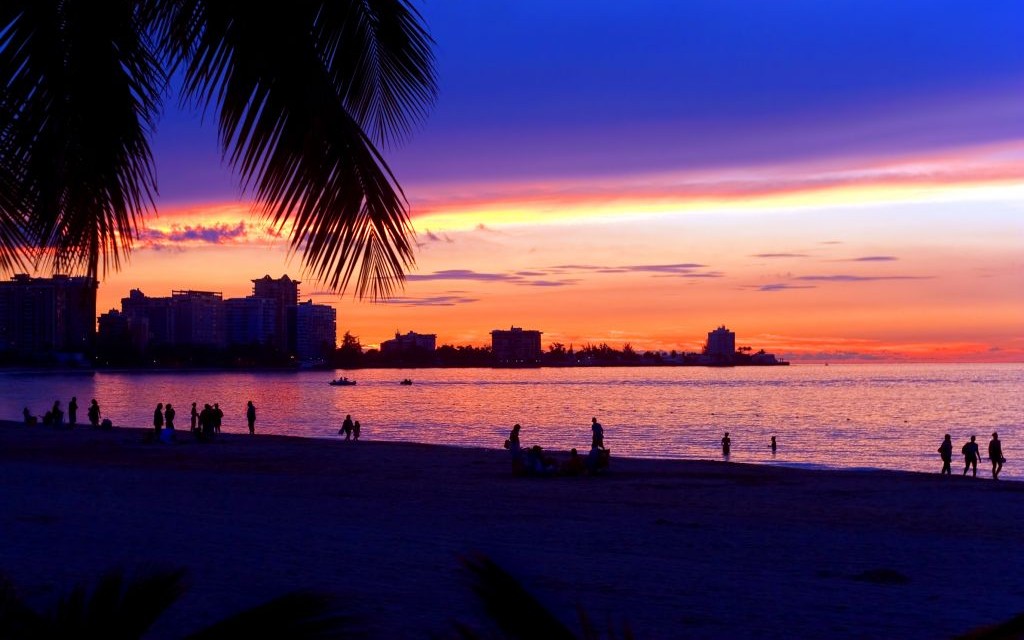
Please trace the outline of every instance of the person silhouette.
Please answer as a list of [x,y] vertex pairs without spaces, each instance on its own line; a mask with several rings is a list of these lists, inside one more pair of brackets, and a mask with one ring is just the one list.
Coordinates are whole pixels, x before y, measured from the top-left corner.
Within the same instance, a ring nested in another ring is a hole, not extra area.
[[339,430],[339,434],[345,434],[345,440],[350,440],[352,433],[353,427],[354,427],[351,415],[346,415],[341,428]]
[[163,403],[158,403],[154,412],[153,419],[153,424],[156,437],[159,439],[160,433],[164,423],[163,410]]
[[1002,453],[1001,441],[999,440],[997,432],[993,432],[991,441],[988,446],[988,452],[990,460],[992,464],[992,471],[993,479],[997,480],[1005,459]]
[[60,401],[55,399],[53,406],[51,410],[51,421],[53,425],[59,426],[63,424],[63,419],[64,413],[60,406]]
[[193,402],[191,406],[190,423],[190,429],[192,432],[196,432],[198,428],[198,422],[199,412],[197,409],[197,403]]
[[602,425],[597,421],[596,417],[592,417],[592,449],[605,449],[603,441],[603,436],[604,434]]
[[77,399],[74,395],[68,405],[68,416],[69,424],[72,428],[76,425],[77,419],[77,412],[78,406]]
[[775,455],[777,450],[777,447],[776,436],[772,435],[771,438],[770,446],[772,454]]
[[249,400],[247,405],[246,414],[248,426],[249,431],[250,435],[254,435],[255,431],[256,411],[253,401]]
[[212,412],[214,431],[215,433],[219,434],[221,430],[222,421],[224,413],[220,408],[218,403],[214,403]]
[[722,455],[725,457],[729,457],[730,454],[731,440],[729,436],[729,432],[725,432],[723,437],[721,441],[722,449]]
[[940,445],[938,449],[943,465],[941,472],[941,474],[947,475],[951,475],[951,463],[953,447],[950,434],[945,434],[943,442]]
[[510,450],[515,456],[520,450],[521,446],[520,435],[521,425],[517,423],[513,426],[506,443],[506,448]]
[[165,407],[165,416],[166,428],[169,430],[174,430],[174,425],[173,423],[176,413],[171,404],[167,403]]
[[100,408],[96,399],[92,399],[90,406],[87,413],[90,424],[94,428],[98,428],[100,423]]
[[973,477],[976,477],[977,473],[977,463],[980,456],[979,448],[976,442],[976,436],[972,435],[969,442],[962,447],[962,453],[965,458],[965,466],[963,474],[965,476],[969,468],[973,467]]
[[360,436],[361,430],[361,426],[360,421],[356,420],[353,425],[353,440],[358,440]]

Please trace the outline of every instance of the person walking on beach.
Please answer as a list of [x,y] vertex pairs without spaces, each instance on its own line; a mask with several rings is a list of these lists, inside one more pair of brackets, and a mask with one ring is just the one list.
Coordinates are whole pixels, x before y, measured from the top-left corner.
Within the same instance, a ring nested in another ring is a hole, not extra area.
[[998,438],[998,433],[993,431],[991,440],[988,446],[989,457],[992,464],[992,471],[993,479],[997,480],[1005,459],[1002,453],[1001,442]]
[[174,423],[173,423],[176,413],[171,404],[169,402],[165,408],[165,415],[166,429],[174,431]]
[[77,408],[78,410],[77,398],[73,396],[68,406],[68,414],[69,424],[72,428],[76,425],[77,419]]
[[945,434],[943,442],[940,445],[938,449],[943,465],[941,472],[944,475],[951,475],[951,463],[953,447],[950,434]]
[[339,430],[339,434],[345,434],[345,440],[349,440],[351,438],[353,427],[354,427],[351,415],[346,415],[341,428]]
[[96,399],[92,399],[90,406],[87,412],[87,415],[90,423],[93,428],[98,428],[100,419],[100,408]]
[[596,417],[592,417],[592,449],[605,449],[603,441],[603,436],[604,434],[602,425],[597,421]]
[[964,477],[969,469],[973,466],[973,477],[976,477],[977,473],[977,463],[980,456],[979,448],[976,442],[976,436],[972,435],[969,442],[962,447],[962,453],[965,458],[965,467],[963,473]]
[[725,432],[723,437],[721,441],[722,451],[722,456],[728,458],[730,454],[731,440],[729,434],[729,432]]
[[256,410],[253,403],[250,399],[247,405],[246,414],[249,432],[253,436],[255,432]]
[[160,433],[164,423],[163,410],[163,403],[158,403],[154,412],[153,419],[153,424],[156,438],[159,440]]
[[190,424],[190,428],[191,432],[196,432],[198,428],[198,423],[199,413],[197,409],[197,403],[193,402],[191,406]]
[[359,440],[360,435],[361,431],[361,426],[360,421],[356,420],[353,425],[353,440],[355,441]]

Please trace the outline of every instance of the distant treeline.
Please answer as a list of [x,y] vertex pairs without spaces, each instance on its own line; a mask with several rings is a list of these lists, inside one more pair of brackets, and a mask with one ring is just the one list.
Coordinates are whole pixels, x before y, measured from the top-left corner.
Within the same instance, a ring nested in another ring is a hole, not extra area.
[[[39,354],[30,360],[0,353],[0,365],[71,366],[94,366],[102,368],[215,368],[236,369],[309,367],[310,363],[300,363],[291,355],[266,344],[236,345],[223,348],[197,345],[151,345],[143,351],[124,341],[97,344],[96,354],[70,358],[56,354]],[[340,346],[333,350],[326,345],[321,359],[313,365],[327,369],[461,367],[485,367],[502,366],[495,359],[490,347],[442,345],[432,351],[412,348],[395,353],[383,353],[377,349],[364,349],[358,337],[346,332]],[[619,350],[605,343],[584,345],[578,348],[555,342],[541,354],[539,366],[559,367],[596,366],[693,366],[707,364],[707,358],[698,353],[637,351],[628,342]],[[730,364],[739,366],[755,364],[751,347],[740,347]]]

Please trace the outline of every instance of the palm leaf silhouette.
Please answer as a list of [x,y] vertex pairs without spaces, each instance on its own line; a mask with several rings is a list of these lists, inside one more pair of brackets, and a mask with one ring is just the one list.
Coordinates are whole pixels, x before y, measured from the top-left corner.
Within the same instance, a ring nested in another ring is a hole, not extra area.
[[102,4],[80,0],[9,0],[0,7],[0,122],[0,267],[10,269],[25,257],[38,265],[95,275],[117,268],[130,250],[145,217],[153,212],[156,179],[149,141],[170,75],[182,72],[182,100],[217,114],[221,151],[255,201],[255,210],[290,236],[292,252],[300,252],[307,273],[341,291],[353,283],[356,295],[379,297],[393,293],[413,261],[407,200],[377,146],[401,141],[423,119],[436,94],[430,40],[419,15],[406,0],[294,0],[286,4],[220,0],[111,0]]

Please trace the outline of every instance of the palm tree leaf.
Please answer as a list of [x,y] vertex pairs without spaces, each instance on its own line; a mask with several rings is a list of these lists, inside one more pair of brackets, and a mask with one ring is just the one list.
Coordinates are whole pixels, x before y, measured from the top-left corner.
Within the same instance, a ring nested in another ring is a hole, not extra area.
[[23,236],[39,264],[61,271],[82,271],[93,276],[119,266],[121,258],[128,254],[137,231],[139,218],[152,208],[156,184],[147,135],[151,131],[159,111],[159,97],[167,81],[147,36],[147,22],[133,0],[111,0],[99,3],[82,0],[6,0],[0,28],[0,81],[5,89],[0,100],[0,187],[6,191],[0,202],[9,224],[13,207],[21,208],[21,229],[6,232],[8,238]]
[[244,188],[253,192],[263,215],[290,235],[292,251],[301,251],[306,272],[336,289],[345,290],[355,277],[355,294],[377,298],[392,294],[414,261],[407,204],[398,183],[371,139],[371,134],[382,140],[401,135],[432,99],[434,88],[427,37],[409,6],[401,0],[350,0],[333,4],[314,0],[293,0],[286,11],[265,3],[162,0],[161,5],[161,38],[175,67],[184,64],[184,97],[204,107],[218,105],[220,142],[226,159],[240,174]]
[[473,588],[480,598],[492,620],[510,637],[528,639],[538,638],[571,640],[577,637],[543,605],[523,587],[521,583],[489,558],[484,555],[463,559],[463,563],[473,576]]
[[120,570],[111,571],[102,577],[91,593],[83,586],[77,587],[59,602],[51,619],[53,630],[51,637],[116,638],[139,638],[183,592],[184,569],[169,571],[153,571],[129,578]]
[[273,599],[263,604],[231,616],[207,628],[189,636],[189,640],[211,640],[223,638],[287,638],[297,640],[314,640],[320,638],[356,637],[354,619],[337,612],[329,598],[312,592],[295,591]]

